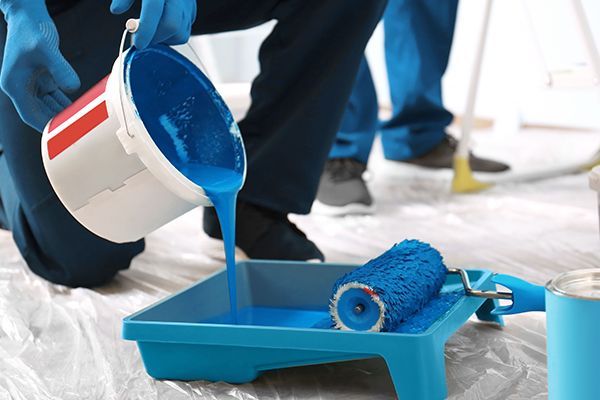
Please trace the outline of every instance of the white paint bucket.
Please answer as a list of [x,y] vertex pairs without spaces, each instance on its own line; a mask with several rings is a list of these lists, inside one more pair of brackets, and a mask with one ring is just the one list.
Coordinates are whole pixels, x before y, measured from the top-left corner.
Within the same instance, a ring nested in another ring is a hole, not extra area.
[[[135,53],[130,49],[114,62],[112,73],[48,123],[42,136],[42,153],[45,170],[58,197],[73,217],[89,230],[102,238],[119,243],[135,241],[198,206],[212,205],[203,188],[191,181],[176,166],[166,150],[158,146],[152,131],[135,101],[134,77]],[[182,55],[165,46],[160,46],[157,57],[167,57],[166,63],[172,63],[162,73],[181,67],[195,79],[194,83],[205,90],[194,92],[193,98],[201,98],[203,107],[200,111],[211,115],[210,127],[227,134],[219,137],[219,146],[231,146],[233,160],[225,160],[228,167],[234,168],[245,176],[245,154],[239,131],[229,111],[206,76]],[[192,159],[208,151],[200,147],[199,136],[183,133],[174,144],[191,153]],[[149,84],[168,86],[168,82],[159,76]],[[198,116],[196,107],[190,113],[190,118]],[[162,100],[150,103],[162,106]],[[169,106],[177,106],[179,99]],[[200,127],[205,121],[198,121]]]

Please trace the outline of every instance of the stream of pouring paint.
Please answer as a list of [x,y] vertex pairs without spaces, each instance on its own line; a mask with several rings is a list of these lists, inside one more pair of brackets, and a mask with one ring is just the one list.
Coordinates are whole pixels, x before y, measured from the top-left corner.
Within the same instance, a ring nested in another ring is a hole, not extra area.
[[221,228],[224,244],[227,269],[227,276],[232,322],[237,324],[237,298],[235,264],[235,215],[237,194],[241,187],[243,182],[243,176],[233,170],[219,167],[190,164],[182,168],[182,172],[193,181],[204,188],[205,192],[211,200],[216,210]]
[[153,141],[171,164],[190,180],[204,189],[216,209],[224,240],[231,320],[237,323],[237,306],[235,260],[235,214],[237,194],[243,185],[245,157],[240,132],[231,114],[211,83],[193,64],[169,47],[158,45],[129,53],[125,71],[131,94],[137,111]]

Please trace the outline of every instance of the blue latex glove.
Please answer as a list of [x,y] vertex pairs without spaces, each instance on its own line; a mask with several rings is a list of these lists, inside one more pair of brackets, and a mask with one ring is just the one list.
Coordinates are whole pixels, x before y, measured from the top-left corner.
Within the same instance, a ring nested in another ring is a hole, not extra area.
[[0,87],[11,99],[24,122],[41,132],[51,118],[68,106],[71,102],[64,92],[74,91],[81,85],[76,73],[60,52],[58,32],[48,13],[44,0],[0,0],[0,8],[7,22],[7,35],[0,77]]
[[[174,45],[186,43],[190,38],[192,25],[196,17],[196,0],[142,0],[140,20],[138,31],[134,34],[134,43],[135,47],[142,49],[152,44],[161,43],[169,45]],[[136,0],[112,0],[111,7],[111,12],[115,14],[121,14],[129,10]]]

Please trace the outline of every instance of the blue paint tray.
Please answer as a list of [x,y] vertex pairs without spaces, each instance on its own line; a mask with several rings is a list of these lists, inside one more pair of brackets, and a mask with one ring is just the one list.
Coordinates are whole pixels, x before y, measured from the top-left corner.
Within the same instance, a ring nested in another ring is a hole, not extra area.
[[[358,265],[322,264],[293,262],[247,261],[237,264],[237,280],[239,324],[228,323],[229,305],[225,270],[221,271],[123,320],[123,338],[137,342],[147,373],[157,379],[225,381],[232,383],[244,383],[252,381],[263,371],[289,367],[379,357],[385,359],[399,399],[441,399],[446,397],[444,351],[445,341],[475,313],[480,319],[502,323],[501,319],[489,314],[494,305],[493,301],[475,297],[460,296],[450,309],[419,334],[358,332],[313,328],[327,314],[329,298],[335,281]],[[472,287],[483,290],[492,290],[496,287],[491,281],[492,273],[484,270],[468,270]],[[458,275],[448,275],[442,291],[453,292],[463,288]]]

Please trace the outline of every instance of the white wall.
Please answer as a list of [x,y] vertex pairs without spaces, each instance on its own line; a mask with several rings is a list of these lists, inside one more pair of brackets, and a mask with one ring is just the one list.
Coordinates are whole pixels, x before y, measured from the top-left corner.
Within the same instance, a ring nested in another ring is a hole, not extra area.
[[[531,124],[600,128],[600,86],[575,89],[547,89],[544,85],[545,76],[542,59],[539,55],[541,49],[549,69],[564,69],[583,62],[585,56],[569,6],[569,0],[495,0],[494,5],[476,112],[479,117],[515,119]],[[471,68],[482,16],[484,0],[461,0],[454,43],[448,70],[443,82],[445,103],[454,113],[461,114],[464,107]],[[249,82],[258,71],[257,53],[261,41],[273,27],[272,23],[251,30],[210,36],[207,41],[216,57],[215,69],[220,80],[227,82]],[[382,105],[389,104],[389,99],[383,55],[383,34],[380,25],[366,49]],[[583,0],[590,24],[600,48],[600,2],[596,0]],[[535,26],[535,34],[539,38],[537,47],[531,25]],[[532,25],[527,21],[530,14]],[[525,12],[525,3],[530,13]]]
[[[586,89],[548,89],[544,87],[545,73],[534,36],[539,38],[539,46],[550,69],[564,69],[585,61],[585,55],[569,5],[569,0],[496,0],[494,4],[490,29],[477,106],[477,115],[492,118],[518,112],[523,122],[534,124],[563,125],[600,128],[600,87],[588,85]],[[466,92],[483,10],[483,0],[461,0],[453,50],[448,71],[444,80],[444,100],[451,109],[460,113],[464,107]],[[584,0],[584,5],[597,42],[600,47],[600,3],[596,0]],[[524,3],[528,8],[533,24],[528,23],[528,15]]]

